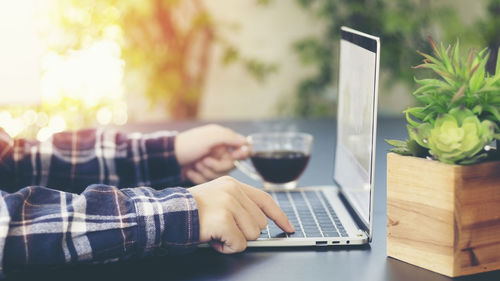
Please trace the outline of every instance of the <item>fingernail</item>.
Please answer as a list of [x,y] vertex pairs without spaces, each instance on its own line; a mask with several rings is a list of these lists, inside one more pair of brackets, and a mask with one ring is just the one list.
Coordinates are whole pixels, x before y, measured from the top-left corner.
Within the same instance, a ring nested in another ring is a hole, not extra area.
[[244,145],[240,147],[239,150],[243,153],[245,153],[249,151],[249,147],[246,145]]
[[242,146],[236,150],[233,151],[232,156],[235,159],[242,160],[245,156],[248,150],[247,146]]

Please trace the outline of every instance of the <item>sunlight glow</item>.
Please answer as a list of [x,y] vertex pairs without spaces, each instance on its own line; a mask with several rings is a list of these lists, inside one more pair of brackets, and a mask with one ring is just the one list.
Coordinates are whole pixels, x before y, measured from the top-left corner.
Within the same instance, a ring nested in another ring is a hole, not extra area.
[[53,116],[52,118],[51,116],[48,126],[49,130],[50,129],[54,132],[60,132],[66,129],[66,123],[65,119],[61,116]]
[[[39,61],[36,68],[38,85],[33,86],[40,91],[30,91],[32,95],[36,95],[42,103],[29,107],[14,106],[9,102],[0,111],[0,125],[11,137],[35,137],[41,141],[49,139],[54,133],[69,129],[78,129],[88,126],[117,124],[124,125],[128,120],[128,108],[125,101],[123,84],[125,64],[120,43],[123,39],[124,33],[118,22],[120,11],[114,6],[107,7],[102,11],[106,16],[106,22],[101,25],[102,31],[97,34],[80,29],[80,33],[71,32],[72,24],[84,26],[95,24],[89,11],[81,8],[78,4],[62,0],[30,0],[33,7],[35,29],[30,36],[40,41],[40,50],[35,53]],[[27,50],[21,49],[24,53],[34,53],[33,48]],[[67,17],[60,17],[62,12]],[[20,15],[10,17],[14,19]],[[20,84],[17,80],[16,85]]]
[[42,97],[44,101],[54,105],[59,104],[64,96],[75,100],[81,100],[86,106],[91,107],[96,106],[101,102],[105,100],[120,100],[123,95],[123,87],[122,83],[124,67],[124,61],[120,58],[121,52],[120,46],[116,42],[110,41],[95,42],[89,47],[85,49],[72,51],[67,55],[61,55],[51,52],[47,53],[42,59],[43,76],[42,77]]
[[19,118],[13,118],[11,114],[8,112],[6,112],[5,111],[0,113],[0,127],[2,127],[9,135],[14,136],[18,135],[23,129],[24,127],[23,120]]
[[37,135],[37,139],[40,141],[45,141],[51,137],[54,133],[57,133],[65,130],[66,128],[66,122],[64,118],[61,116],[57,115],[52,117],[51,117],[47,127],[44,127],[40,129]]
[[97,116],[96,117],[99,124],[103,125],[107,125],[112,122],[113,115],[112,111],[108,108],[102,108],[97,112]]
[[30,126],[35,124],[37,120],[37,113],[33,110],[27,110],[23,115],[23,119],[25,127],[26,126]]
[[36,125],[39,127],[43,127],[47,125],[49,120],[49,118],[47,114],[43,112],[42,112],[37,115]]
[[124,102],[122,101],[115,104],[113,108],[113,123],[117,125],[125,125],[128,120],[127,108],[127,104]]

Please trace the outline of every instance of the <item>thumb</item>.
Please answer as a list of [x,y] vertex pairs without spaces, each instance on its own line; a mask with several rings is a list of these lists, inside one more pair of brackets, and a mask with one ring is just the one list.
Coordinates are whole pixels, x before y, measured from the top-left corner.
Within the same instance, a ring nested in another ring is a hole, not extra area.
[[240,134],[232,132],[232,136],[228,137],[223,143],[230,146],[239,147],[244,145],[248,143],[247,142],[246,137]]
[[235,132],[229,129],[224,128],[221,132],[215,133],[211,135],[210,140],[208,140],[211,147],[217,146],[220,145],[225,145],[235,147],[239,147],[246,144],[247,142],[246,138],[242,135]]
[[231,223],[226,224],[225,228],[220,237],[220,239],[210,241],[211,246],[217,251],[221,253],[228,254],[240,252],[246,249],[247,243],[246,239],[234,221]]
[[244,145],[243,145],[238,148],[232,151],[231,156],[234,160],[243,160],[249,157],[250,152],[248,146]]

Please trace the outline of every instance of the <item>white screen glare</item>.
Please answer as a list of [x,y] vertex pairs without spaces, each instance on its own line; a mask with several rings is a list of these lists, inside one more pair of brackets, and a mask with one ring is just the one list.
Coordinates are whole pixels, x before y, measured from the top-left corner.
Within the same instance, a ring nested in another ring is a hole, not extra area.
[[377,62],[377,54],[347,40],[341,40],[340,48],[341,54],[340,58],[339,85],[337,142],[334,178],[340,185],[344,193],[365,223],[369,222],[371,178],[373,150],[374,120]]

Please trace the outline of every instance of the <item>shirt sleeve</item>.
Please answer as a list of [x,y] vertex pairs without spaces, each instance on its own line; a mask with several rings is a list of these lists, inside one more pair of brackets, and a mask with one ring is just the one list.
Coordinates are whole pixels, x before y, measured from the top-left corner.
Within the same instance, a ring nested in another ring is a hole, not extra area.
[[0,182],[0,188],[9,192],[13,192],[25,186],[43,186],[72,193],[80,193],[89,185],[98,183],[112,185],[121,188],[141,186],[148,186],[160,188],[182,185],[181,170],[176,157],[174,147],[176,132],[162,131],[149,134],[126,134],[112,130],[90,129],[71,132],[63,132],[53,135],[49,140],[42,142],[24,139],[12,139],[0,128],[0,177],[8,179]]
[[80,262],[105,262],[170,252],[183,252],[191,250],[199,240],[199,228],[198,213],[195,200],[187,190],[182,188],[171,188],[160,190],[144,187],[121,189],[106,185],[92,185],[79,195],[54,190],[42,187],[26,187],[14,193],[0,192],[0,276],[16,271],[41,266],[45,267]]

